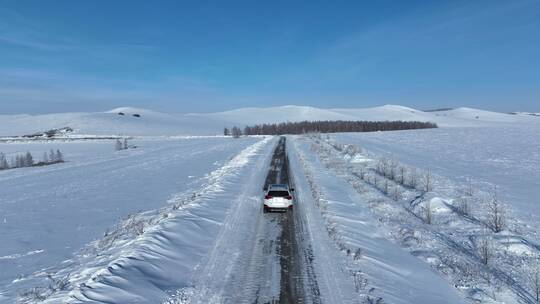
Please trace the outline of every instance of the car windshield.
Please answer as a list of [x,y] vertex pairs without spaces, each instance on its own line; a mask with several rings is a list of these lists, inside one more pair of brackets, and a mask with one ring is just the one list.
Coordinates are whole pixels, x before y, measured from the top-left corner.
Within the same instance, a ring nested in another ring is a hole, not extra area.
[[268,194],[269,196],[276,197],[284,197],[289,196],[289,195],[288,191],[269,191]]

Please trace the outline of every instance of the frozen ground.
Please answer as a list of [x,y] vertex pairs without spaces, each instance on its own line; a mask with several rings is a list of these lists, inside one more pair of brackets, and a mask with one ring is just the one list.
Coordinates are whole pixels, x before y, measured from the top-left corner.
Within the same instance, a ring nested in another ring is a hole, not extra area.
[[27,286],[38,285],[43,276],[35,278],[34,274],[70,258],[87,243],[103,235],[106,230],[131,213],[158,208],[167,205],[167,201],[175,194],[196,187],[207,173],[220,167],[229,159],[248,146],[260,140],[255,138],[244,138],[237,140],[226,138],[187,139],[155,140],[134,140],[130,142],[139,148],[115,152],[113,141],[47,142],[0,144],[0,149],[9,155],[17,152],[30,151],[38,158],[51,148],[60,149],[65,155],[66,163],[48,166],[0,171],[0,270],[0,296],[12,298],[15,292]]

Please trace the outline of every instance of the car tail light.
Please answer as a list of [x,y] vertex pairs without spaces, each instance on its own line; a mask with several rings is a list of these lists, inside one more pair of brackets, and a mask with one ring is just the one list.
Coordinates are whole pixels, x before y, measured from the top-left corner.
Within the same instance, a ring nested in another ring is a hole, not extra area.
[[263,198],[267,199],[271,199],[273,197],[269,195],[267,195]]
[[292,200],[292,196],[289,195],[289,196],[284,197],[288,200]]

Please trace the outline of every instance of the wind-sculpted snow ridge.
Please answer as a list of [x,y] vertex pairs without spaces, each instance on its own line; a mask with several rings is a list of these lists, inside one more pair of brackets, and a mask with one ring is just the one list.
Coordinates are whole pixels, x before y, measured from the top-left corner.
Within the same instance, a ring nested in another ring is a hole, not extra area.
[[24,303],[159,303],[173,294],[178,289],[190,284],[197,264],[208,252],[222,228],[225,218],[232,208],[237,185],[246,182],[245,173],[253,171],[252,167],[269,154],[271,138],[266,138],[246,148],[221,167],[205,176],[201,188],[177,194],[169,202],[169,206],[156,210],[131,215],[105,234],[102,238],[91,243],[83,250],[69,264],[50,276],[50,287],[37,287],[21,294],[18,301]]
[[[376,221],[372,229],[379,240],[386,239],[406,250],[435,270],[471,302],[480,303],[536,303],[540,290],[539,280],[540,270],[540,248],[535,228],[524,224],[517,220],[506,203],[502,202],[496,192],[488,193],[477,190],[469,184],[458,184],[441,176],[409,166],[392,159],[387,159],[367,152],[358,146],[338,144],[328,137],[312,136],[303,144],[305,155],[312,155],[309,162],[316,168],[312,172],[328,172],[319,175],[327,189],[339,188],[329,176],[336,176],[349,185],[345,199],[333,199],[340,196],[338,192],[332,192],[321,205],[330,230],[348,253],[349,246],[357,245],[365,253],[360,260],[368,282],[378,286],[386,301],[390,297],[401,297],[400,293],[393,289],[396,285],[380,281],[380,272],[374,270],[374,262],[388,261],[393,255],[391,251],[385,249],[383,255],[376,256],[381,247],[358,237],[370,229],[368,223]],[[428,287],[437,279],[431,278],[428,285],[418,278],[410,277],[411,287],[420,294],[442,289]],[[425,303],[445,303],[440,300]],[[415,300],[403,303],[423,303]],[[402,263],[400,267],[413,264]],[[449,304],[458,302],[446,300]]]

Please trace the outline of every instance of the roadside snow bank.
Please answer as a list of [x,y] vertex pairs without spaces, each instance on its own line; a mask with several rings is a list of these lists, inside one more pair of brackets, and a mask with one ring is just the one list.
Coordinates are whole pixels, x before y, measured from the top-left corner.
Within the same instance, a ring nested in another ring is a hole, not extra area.
[[[536,229],[517,220],[506,203],[501,200],[496,190],[486,193],[474,188],[471,183],[460,184],[426,170],[422,170],[366,151],[357,146],[344,145],[318,135],[312,135],[309,140],[311,150],[303,149],[308,153],[314,154],[312,162],[323,164],[315,172],[320,175],[325,169],[349,184],[356,194],[354,200],[361,202],[381,226],[380,231],[387,231],[385,237],[425,262],[447,279],[469,299],[481,303],[534,303],[536,289],[534,281],[540,270],[540,249]],[[329,225],[343,244],[347,244],[347,225],[339,226],[340,216],[333,216],[332,205],[330,201],[323,209],[328,213]],[[373,160],[361,164],[351,162],[351,152]],[[356,206],[343,216],[349,222],[355,212],[362,212],[362,207]],[[339,192],[330,197],[339,196]]]

